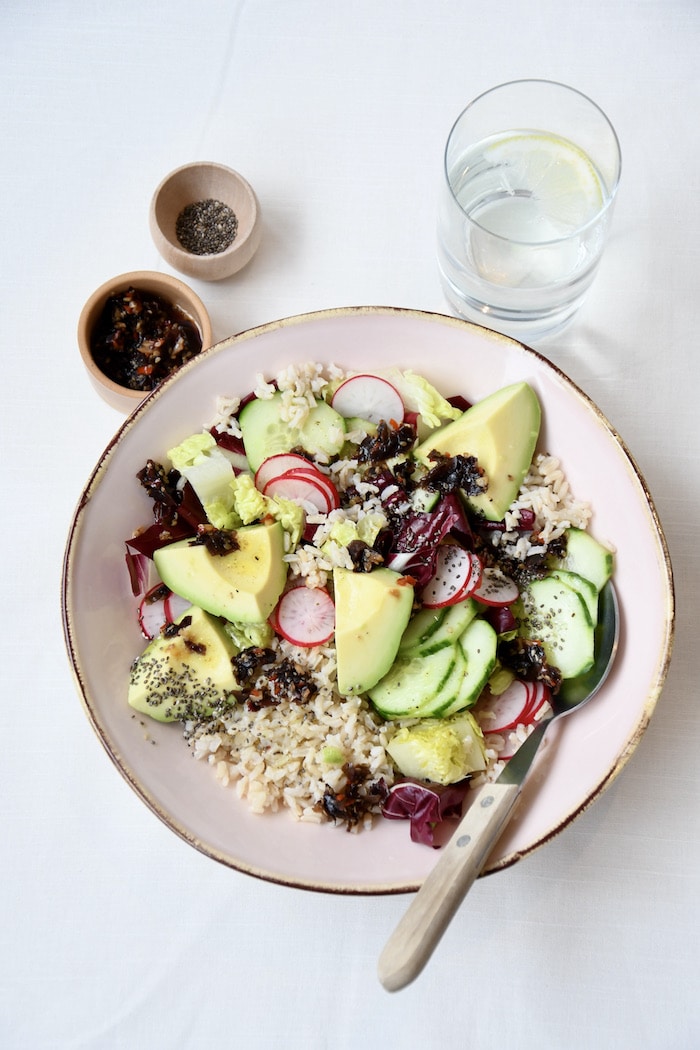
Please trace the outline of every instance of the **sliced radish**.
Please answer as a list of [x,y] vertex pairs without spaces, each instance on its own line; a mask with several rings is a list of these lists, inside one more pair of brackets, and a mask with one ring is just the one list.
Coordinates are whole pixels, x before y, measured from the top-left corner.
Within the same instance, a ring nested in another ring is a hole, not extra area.
[[175,621],[186,609],[190,607],[191,603],[170,591],[164,584],[158,583],[147,592],[141,601],[138,608],[138,623],[145,638],[151,640],[159,635],[163,627]]
[[529,682],[515,679],[502,694],[495,696],[486,691],[484,700],[479,701],[478,710],[479,718],[484,734],[503,733],[513,730],[519,725],[532,725],[537,719],[537,715],[550,698],[550,690],[540,681]]
[[527,724],[532,724],[539,719],[537,717],[541,710],[551,699],[551,690],[541,681],[532,682],[530,705],[525,716]]
[[473,597],[484,604],[491,606],[503,606],[512,604],[520,596],[516,583],[499,569],[487,567],[483,571],[482,579],[478,587],[473,591]]
[[311,466],[308,468],[294,468],[286,472],[281,476],[288,479],[295,478],[306,479],[312,482],[321,488],[325,493],[330,504],[330,509],[337,509],[340,505],[340,497],[337,489],[332,480],[320,471]]
[[288,473],[271,479],[264,488],[263,494],[267,496],[276,496],[296,502],[306,509],[327,515],[333,509],[330,498],[326,490],[315,480],[307,476],[298,477]]
[[155,638],[167,622],[164,598],[153,599],[148,596],[153,592],[148,592],[138,606],[138,623],[144,637],[149,640]]
[[292,469],[301,467],[315,469],[312,463],[304,457],[295,453],[279,453],[266,458],[260,465],[255,475],[255,484],[258,491],[263,492],[266,484],[274,477],[278,477]]
[[479,722],[485,734],[506,732],[524,721],[527,712],[531,704],[531,684],[515,679],[504,692],[496,696],[487,692],[485,701],[479,705]]
[[165,613],[167,622],[171,623],[176,621],[192,603],[179,595],[171,592],[165,600]]
[[[277,634],[280,634],[277,612],[279,607],[280,601],[273,610],[268,619],[269,624]],[[289,590],[299,587],[306,587],[305,581],[297,578],[291,581],[288,585]]]
[[443,543],[438,550],[435,572],[431,580],[425,585],[421,596],[422,604],[428,608],[437,608],[454,604],[466,599],[479,587],[482,575],[482,566],[478,556],[454,543]]
[[405,410],[401,396],[394,386],[383,378],[368,374],[360,374],[349,378],[342,382],[335,392],[331,400],[331,406],[345,418],[357,417],[373,423],[394,421],[398,423],[403,422]]
[[478,555],[473,552],[467,552],[470,560],[470,572],[462,598],[462,600],[472,595],[480,585],[483,577],[483,565]]
[[300,586],[287,591],[280,600],[270,620],[273,628],[289,642],[300,647],[311,647],[323,644],[332,637],[335,625],[335,607],[328,591],[323,588],[311,588]]

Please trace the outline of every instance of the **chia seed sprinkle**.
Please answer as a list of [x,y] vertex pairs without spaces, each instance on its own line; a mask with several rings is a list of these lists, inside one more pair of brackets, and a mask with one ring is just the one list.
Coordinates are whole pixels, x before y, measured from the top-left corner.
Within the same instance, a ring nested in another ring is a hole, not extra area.
[[238,220],[232,209],[224,203],[212,198],[196,201],[186,206],[180,213],[176,221],[176,235],[184,250],[196,255],[218,254],[227,249],[233,242],[237,234]]

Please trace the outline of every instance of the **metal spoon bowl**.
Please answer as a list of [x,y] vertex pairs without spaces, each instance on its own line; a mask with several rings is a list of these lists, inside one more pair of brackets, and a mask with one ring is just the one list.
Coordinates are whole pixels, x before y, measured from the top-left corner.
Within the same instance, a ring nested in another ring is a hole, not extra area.
[[614,586],[609,582],[600,593],[594,664],[586,674],[563,682],[558,694],[551,702],[552,712],[541,721],[509,761],[496,781],[485,785],[476,792],[465,815],[460,822],[435,867],[427,877],[381,954],[378,969],[379,977],[386,990],[394,991],[406,986],[422,971],[469,889],[478,876],[511,815],[541,742],[553,721],[578,709],[593,698],[602,686],[613,664],[619,637],[619,609]]

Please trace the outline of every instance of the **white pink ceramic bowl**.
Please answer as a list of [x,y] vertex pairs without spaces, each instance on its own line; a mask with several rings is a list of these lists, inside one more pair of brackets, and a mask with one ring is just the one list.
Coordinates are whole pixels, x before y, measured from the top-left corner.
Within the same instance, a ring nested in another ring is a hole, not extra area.
[[543,405],[542,447],[560,458],[576,496],[592,501],[594,534],[617,549],[615,579],[622,612],[622,639],[615,667],[596,701],[549,733],[514,818],[487,863],[487,872],[505,868],[545,843],[592,803],[620,772],[640,740],[659,698],[670,658],[674,623],[673,581],[664,536],[646,484],[619,436],[588,397],[542,356],[509,339],[453,318],[408,310],[370,307],[332,310],[278,321],[225,340],[165,382],[123,425],[87,480],[68,536],[62,594],[66,644],[79,695],[100,742],[133,789],[160,819],[190,844],[221,863],[262,878],[301,888],[356,894],[404,892],[416,890],[436,861],[436,851],[411,843],[405,822],[383,821],[373,831],[347,835],[341,827],[300,824],[287,814],[253,816],[232,788],[221,788],[207,765],[193,760],[177,726],[153,723],[144,728],[125,702],[130,662],[143,647],[124,561],[124,540],[149,515],[149,504],[133,477],[149,456],[157,458],[213,415],[215,396],[246,394],[260,370],[270,377],[292,362],[333,362],[359,371],[394,364],[423,373],[445,394],[462,393],[473,401],[506,384],[523,379],[534,385]]

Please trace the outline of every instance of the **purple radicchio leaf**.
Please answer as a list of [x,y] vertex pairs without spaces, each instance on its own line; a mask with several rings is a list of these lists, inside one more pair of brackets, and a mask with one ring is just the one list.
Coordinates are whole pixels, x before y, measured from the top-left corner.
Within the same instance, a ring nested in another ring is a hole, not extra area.
[[464,546],[471,547],[471,530],[459,497],[452,492],[442,498],[431,512],[408,512],[403,519],[399,529],[395,531],[390,554],[387,560],[388,566],[414,578],[417,586],[423,586],[431,579],[435,571],[438,546],[448,534],[453,534]]
[[465,781],[446,787],[430,786],[406,780],[392,787],[382,809],[383,816],[388,819],[408,819],[410,823],[410,835],[412,841],[435,848],[439,848],[435,841],[435,828],[448,818],[460,817],[467,786]]

